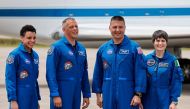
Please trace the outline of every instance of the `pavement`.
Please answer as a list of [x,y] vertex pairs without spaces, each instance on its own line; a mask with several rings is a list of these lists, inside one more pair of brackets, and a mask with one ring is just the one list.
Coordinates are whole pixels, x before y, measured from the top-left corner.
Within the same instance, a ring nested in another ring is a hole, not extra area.
[[[34,49],[38,52],[40,59],[40,68],[39,70],[40,72],[38,81],[40,86],[40,91],[42,99],[40,102],[40,105],[41,109],[49,109],[49,90],[45,79],[45,75],[46,69],[45,71],[46,60],[46,56],[48,48],[36,48]],[[15,48],[11,47],[0,47],[0,52],[1,50],[0,57],[0,109],[8,109],[8,104],[6,96],[5,84],[4,79],[5,81],[5,62],[8,55],[10,51],[11,51]],[[178,109],[190,109],[189,100],[190,102],[190,84],[185,84],[183,87],[183,91],[182,95],[179,99],[179,102]],[[95,60],[97,49],[87,49],[88,62],[89,70],[89,79],[92,80],[92,76],[94,67]],[[99,109],[96,104],[96,99],[95,94],[92,94],[90,101],[91,102],[88,108],[89,109]],[[190,55],[190,50],[185,50],[183,51],[182,52],[182,57],[188,58],[189,53]],[[146,54],[150,52],[150,50],[144,50],[142,51]]]

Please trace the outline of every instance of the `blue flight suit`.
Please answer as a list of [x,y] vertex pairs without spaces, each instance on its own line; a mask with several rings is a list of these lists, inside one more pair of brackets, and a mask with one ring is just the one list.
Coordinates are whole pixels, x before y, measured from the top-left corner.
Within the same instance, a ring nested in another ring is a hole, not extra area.
[[38,109],[38,100],[40,100],[39,88],[37,80],[39,73],[39,58],[37,53],[33,50],[32,49],[32,53],[28,53],[25,49],[23,44],[21,42],[18,47],[19,48],[14,49],[9,55],[6,61],[6,69],[5,73],[6,83],[6,87],[8,99],[9,103],[10,102],[14,100],[17,101],[19,108],[20,109]]
[[130,104],[135,92],[145,92],[146,86],[146,78],[145,65],[142,63],[144,62],[143,58],[143,54],[141,49],[137,43],[131,40],[126,36],[124,36],[124,38],[121,44],[117,45],[114,44],[113,40],[111,40],[104,44],[100,47],[97,53],[96,61],[94,71],[92,87],[92,92],[95,93],[102,93],[103,97],[103,108],[106,109],[138,109],[138,106],[130,106]]
[[167,51],[165,51],[163,58],[160,58],[156,57],[155,52],[154,50],[153,52],[146,56],[147,72],[147,91],[145,95],[143,95],[143,103],[144,109],[169,109],[169,105],[170,105],[172,101],[177,102],[181,92],[182,88],[183,74],[178,62],[178,61],[175,56],[174,56]]
[[89,80],[88,78],[86,49],[81,44],[76,41],[76,46],[74,47],[70,44],[66,38],[65,36],[58,41],[54,43],[48,51],[47,61],[46,66],[46,78],[50,91],[50,105],[51,109],[56,109],[53,102],[53,97],[58,96],[60,96],[62,100],[62,108],[60,109],[80,109],[81,99],[81,89],[83,94],[83,98],[88,98],[91,96],[90,89]]

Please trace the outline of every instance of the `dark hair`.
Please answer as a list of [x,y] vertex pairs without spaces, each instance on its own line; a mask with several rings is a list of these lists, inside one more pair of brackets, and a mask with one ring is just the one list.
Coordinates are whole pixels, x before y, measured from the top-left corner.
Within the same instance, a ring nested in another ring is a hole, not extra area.
[[24,25],[20,31],[20,36],[23,37],[25,36],[25,34],[27,31],[34,32],[36,33],[36,29],[31,25],[25,25],[25,27]]
[[153,44],[154,42],[157,38],[163,38],[167,41],[165,42],[168,42],[168,35],[165,31],[161,30],[158,30],[154,32],[152,36],[152,40]]
[[111,21],[115,20],[119,21],[123,21],[125,25],[125,21],[123,17],[121,16],[113,16],[111,19]]

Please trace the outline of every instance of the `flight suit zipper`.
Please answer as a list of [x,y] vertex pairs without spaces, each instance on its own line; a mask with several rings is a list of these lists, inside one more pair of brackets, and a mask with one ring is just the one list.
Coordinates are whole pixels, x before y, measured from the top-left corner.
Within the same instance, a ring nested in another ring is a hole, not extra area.
[[118,67],[117,63],[119,61],[117,59],[118,53],[119,47],[120,49],[119,45],[115,45],[115,54],[114,59],[115,57],[114,64],[114,72],[112,73],[114,73],[113,77],[114,87],[114,99],[117,105],[119,95],[119,91],[118,93],[119,90],[118,81],[118,72],[119,74],[117,66]]
[[[35,80],[35,77],[36,73],[35,75],[36,71],[35,73],[34,61],[34,57],[32,53],[28,53],[31,61],[32,67],[32,71],[29,72],[34,74],[30,74],[31,78]],[[36,83],[35,85],[36,81],[34,84],[35,87]],[[33,76],[32,77],[32,75],[33,75]],[[33,80],[32,79],[32,81],[33,81]],[[33,84],[32,83],[32,85],[33,85]]]

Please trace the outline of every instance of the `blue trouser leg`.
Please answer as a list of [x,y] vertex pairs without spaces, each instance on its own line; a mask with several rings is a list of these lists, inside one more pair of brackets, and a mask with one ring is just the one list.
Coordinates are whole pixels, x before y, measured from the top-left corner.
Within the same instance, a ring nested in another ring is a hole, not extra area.
[[81,101],[81,89],[80,85],[76,85],[78,86],[75,88],[75,93],[73,103],[73,109],[80,109]]
[[117,109],[138,109],[138,106],[132,106],[130,105],[131,103],[132,98],[133,100],[134,94],[134,88],[133,83],[134,85],[133,81],[125,80],[119,80],[118,83],[119,83],[118,85],[119,89],[117,95],[116,93],[117,105]]
[[17,101],[19,108],[20,109],[38,109],[38,100],[37,95],[35,90],[31,90],[34,88],[30,87],[25,88],[27,87],[18,87],[17,90]]
[[113,102],[112,88],[110,84],[111,84],[111,81],[110,80],[106,80],[104,81],[103,90],[103,94],[102,92],[103,100],[103,109],[113,109],[112,103],[113,105],[112,101]]
[[169,106],[171,102],[170,99],[170,92],[168,88],[161,88],[157,89],[158,91],[158,99],[159,97],[158,101],[159,99],[159,104],[161,109],[169,109]]
[[142,100],[144,109],[158,109],[159,105],[159,103],[157,99],[158,99],[158,97],[156,93],[154,92],[158,92],[155,90],[157,89],[153,87],[149,87],[146,94],[145,95]]
[[[62,100],[62,108],[60,109],[80,109],[80,105],[81,101],[80,103],[81,97],[80,86],[76,86],[78,87],[74,86],[76,85],[76,81],[74,80],[67,80],[63,81],[59,81],[58,83],[59,85],[58,84],[59,88],[59,93]],[[51,109],[58,109],[60,108],[55,108],[54,104],[53,103],[53,98],[51,98],[50,103],[51,101],[50,105]]]

